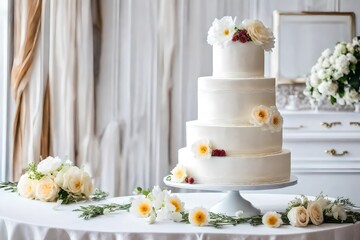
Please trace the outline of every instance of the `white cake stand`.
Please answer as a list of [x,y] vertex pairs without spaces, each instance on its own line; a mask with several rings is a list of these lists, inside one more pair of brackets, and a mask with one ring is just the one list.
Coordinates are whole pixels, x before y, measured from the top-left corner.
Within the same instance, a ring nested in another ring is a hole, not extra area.
[[225,214],[229,216],[235,216],[236,211],[243,210],[243,217],[250,217],[255,216],[260,214],[260,210],[256,208],[247,200],[242,197],[239,191],[244,190],[262,190],[283,188],[297,184],[297,176],[292,175],[289,181],[285,182],[268,184],[250,185],[232,185],[210,184],[199,184],[177,183],[166,180],[168,176],[164,178],[164,183],[168,186],[179,188],[198,190],[223,191],[228,191],[224,198],[210,209],[211,212]]

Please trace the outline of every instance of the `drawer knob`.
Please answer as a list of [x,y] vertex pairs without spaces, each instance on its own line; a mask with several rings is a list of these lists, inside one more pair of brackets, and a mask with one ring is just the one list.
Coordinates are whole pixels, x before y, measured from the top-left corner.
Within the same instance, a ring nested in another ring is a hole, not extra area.
[[336,125],[341,125],[341,122],[329,122],[331,123],[325,122],[321,122],[320,125],[326,127],[327,128],[331,128]]
[[338,152],[334,149],[329,149],[331,150],[326,150],[325,153],[326,153],[333,156],[343,156],[347,154],[349,153],[347,152],[349,151],[345,150],[341,153],[336,153]]
[[360,122],[350,122],[349,124],[353,126],[357,126],[360,127]]

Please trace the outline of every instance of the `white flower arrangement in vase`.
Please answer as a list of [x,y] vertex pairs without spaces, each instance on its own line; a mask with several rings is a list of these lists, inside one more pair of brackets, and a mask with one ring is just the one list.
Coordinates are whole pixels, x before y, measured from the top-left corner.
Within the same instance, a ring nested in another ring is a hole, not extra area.
[[234,19],[230,16],[224,16],[223,18],[214,20],[213,23],[208,32],[207,42],[211,45],[218,45],[223,47],[232,42],[238,42],[243,43],[252,42],[256,45],[260,46],[266,51],[270,51],[274,46],[274,37],[272,31],[264,25],[261,21],[257,20],[252,20],[246,19],[239,25],[236,24],[236,16]]
[[351,104],[356,105],[360,99],[360,49],[359,36],[350,43],[344,42],[337,43],[333,51],[329,49],[324,50],[314,66],[312,67],[310,76],[306,79],[306,87],[303,93],[310,98],[311,103],[315,103],[315,105],[327,99],[329,99],[332,104],[338,103],[340,105]]

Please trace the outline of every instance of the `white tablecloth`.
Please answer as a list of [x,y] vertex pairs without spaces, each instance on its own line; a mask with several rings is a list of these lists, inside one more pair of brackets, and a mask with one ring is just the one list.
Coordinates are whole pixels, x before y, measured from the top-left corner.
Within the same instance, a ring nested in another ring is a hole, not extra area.
[[[137,218],[131,214],[124,211],[88,220],[83,220],[78,217],[79,212],[73,212],[80,204],[61,206],[56,210],[53,209],[54,203],[46,203],[23,198],[14,193],[7,192],[0,190],[0,240],[9,239],[13,240],[30,239],[59,239],[63,240],[108,239],[200,239],[264,239],[273,240],[277,239],[328,240],[332,239],[343,240],[360,240],[360,223],[352,224],[325,224],[318,226],[309,226],[305,228],[297,228],[290,226],[284,226],[273,229],[262,225],[254,227],[248,224],[243,224],[235,226],[227,226],[221,229],[217,229],[210,227],[196,227],[189,224],[169,222],[160,222],[150,225],[143,218]],[[243,194],[243,196],[264,212],[269,210],[284,211],[289,201],[293,199],[294,195],[258,194]],[[196,206],[201,206],[209,208],[224,197],[224,193],[183,193],[178,195],[185,204],[185,208],[189,209]],[[105,200],[100,203],[125,203],[129,202],[129,197],[120,197]]]

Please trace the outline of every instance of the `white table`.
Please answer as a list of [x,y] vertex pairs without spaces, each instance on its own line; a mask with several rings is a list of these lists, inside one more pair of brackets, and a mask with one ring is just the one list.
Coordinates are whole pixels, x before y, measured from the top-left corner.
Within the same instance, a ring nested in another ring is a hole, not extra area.
[[[43,239],[79,240],[92,239],[96,240],[107,239],[193,239],[278,239],[326,240],[333,239],[345,240],[360,239],[360,222],[355,224],[325,224],[318,226],[309,226],[305,228],[297,228],[290,226],[284,226],[274,229],[266,227],[262,225],[254,227],[248,224],[243,224],[235,226],[227,226],[221,229],[217,229],[210,227],[196,227],[188,224],[169,222],[160,222],[150,225],[144,219],[138,218],[127,212],[120,212],[87,220],[78,219],[78,212],[73,212],[80,204],[61,206],[56,210],[53,209],[54,203],[47,203],[21,198],[16,194],[0,190],[0,240]],[[257,194],[242,194],[263,212],[269,210],[284,211],[289,201],[293,199],[295,195]],[[183,193],[178,195],[185,203],[185,208],[189,209],[196,206],[201,206],[209,208],[223,197],[224,193]],[[129,202],[129,197],[119,197],[105,200],[100,203],[125,203]]]

